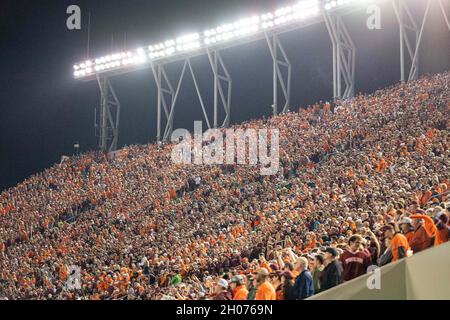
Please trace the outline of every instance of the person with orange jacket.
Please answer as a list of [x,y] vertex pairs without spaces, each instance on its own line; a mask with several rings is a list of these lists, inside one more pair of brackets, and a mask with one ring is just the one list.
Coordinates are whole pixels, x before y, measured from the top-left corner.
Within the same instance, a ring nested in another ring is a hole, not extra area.
[[385,159],[383,158],[381,158],[376,165],[376,169],[375,167],[376,172],[381,173],[387,169],[388,167],[388,165]]
[[433,194],[432,193],[430,189],[427,189],[419,198],[419,202],[421,207],[424,207],[430,200]]
[[424,214],[415,214],[410,216],[411,219],[423,219],[424,223],[424,227],[426,231],[430,238],[434,238],[435,237],[437,232],[437,228],[435,224],[433,219],[429,216]]
[[407,253],[411,248],[405,236],[401,233],[397,233],[392,225],[385,225],[382,229],[386,238],[390,239],[390,247],[392,255],[392,262],[394,262],[406,257],[407,257]]
[[244,301],[242,300],[247,300],[248,294],[249,293],[245,285],[245,281],[243,276],[239,275],[236,275],[231,279],[230,284],[230,288],[232,289],[233,295],[233,300]]
[[262,267],[259,271],[257,278],[258,288],[256,293],[255,300],[276,300],[276,291],[268,280],[269,274],[268,270]]
[[408,242],[409,244],[414,235],[414,230],[412,226],[412,222],[411,218],[407,217],[405,217],[399,222],[399,226],[403,235],[405,236]]
[[412,223],[414,230],[414,234],[409,244],[414,253],[416,253],[424,250],[432,246],[433,245],[432,240],[432,238],[427,231],[424,225],[424,220],[416,216],[416,218],[412,219]]

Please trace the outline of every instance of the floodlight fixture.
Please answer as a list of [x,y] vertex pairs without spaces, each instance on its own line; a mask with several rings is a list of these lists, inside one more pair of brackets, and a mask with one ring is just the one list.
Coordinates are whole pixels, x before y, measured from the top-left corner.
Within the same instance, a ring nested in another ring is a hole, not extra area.
[[207,49],[236,40],[246,39],[258,34],[263,34],[269,31],[275,31],[281,27],[296,23],[301,20],[318,16],[323,8],[326,9],[330,6],[334,7],[340,5],[348,4],[350,0],[343,0],[327,2],[316,0],[304,0],[288,6],[280,8],[272,12],[268,12],[261,15],[255,15],[209,29],[201,33],[192,33],[183,35],[174,39],[169,39],[163,42],[142,47],[135,50],[115,53],[90,60],[80,62],[73,66],[74,72],[74,77],[78,79],[91,80],[95,78],[94,75],[133,71],[136,67],[145,66],[151,61],[158,61],[172,56],[189,54],[202,49]]

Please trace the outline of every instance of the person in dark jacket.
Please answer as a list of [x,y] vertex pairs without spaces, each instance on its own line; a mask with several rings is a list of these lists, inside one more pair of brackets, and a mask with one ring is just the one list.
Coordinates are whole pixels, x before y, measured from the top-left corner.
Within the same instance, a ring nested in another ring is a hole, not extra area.
[[283,299],[286,300],[296,300],[296,295],[294,285],[295,285],[293,273],[291,271],[287,271],[283,273]]
[[321,279],[320,284],[321,291],[324,291],[334,287],[342,283],[343,283],[343,268],[341,263],[338,259],[338,253],[336,249],[331,247],[327,247],[325,251],[325,262],[326,266],[321,275]]
[[308,268],[308,260],[303,257],[299,257],[296,263],[295,269],[299,274],[295,280],[294,289],[296,300],[302,300],[314,295],[314,288],[313,279],[311,274]]
[[320,276],[324,269],[325,268],[324,263],[324,256],[320,254],[316,255],[313,259],[314,259],[312,272],[314,285],[314,289],[315,293],[319,293],[321,291],[320,288]]
[[248,288],[249,294],[248,292],[247,300],[255,300],[256,293],[257,291],[256,278],[252,275],[248,275],[247,278]]

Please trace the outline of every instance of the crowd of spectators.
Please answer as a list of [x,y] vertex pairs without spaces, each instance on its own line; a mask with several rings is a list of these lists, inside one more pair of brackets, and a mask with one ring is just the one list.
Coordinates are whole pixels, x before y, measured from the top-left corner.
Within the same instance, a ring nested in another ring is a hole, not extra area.
[[392,86],[369,95],[361,95],[349,100],[318,104],[267,119],[252,120],[233,127],[239,129],[277,128],[280,132],[280,172],[272,176],[261,176],[257,166],[239,165],[175,165],[171,159],[172,144],[155,144],[125,147],[113,157],[97,152],[76,156],[30,178],[0,195],[0,299],[177,299],[182,300],[213,299],[260,300],[303,299],[365,274],[370,265],[382,266],[448,241],[450,204],[448,200],[449,170],[448,114],[450,106],[450,72]]

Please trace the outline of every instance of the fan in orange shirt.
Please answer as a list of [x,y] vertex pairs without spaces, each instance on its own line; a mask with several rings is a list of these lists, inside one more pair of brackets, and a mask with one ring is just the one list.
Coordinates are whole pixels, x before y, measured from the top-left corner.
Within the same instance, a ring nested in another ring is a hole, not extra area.
[[269,276],[269,272],[267,269],[263,268],[259,271],[257,278],[258,288],[256,293],[255,300],[276,300],[276,294],[275,290],[271,284],[268,280]]
[[375,170],[379,173],[381,173],[387,169],[388,165],[385,159],[383,158],[381,158],[377,164]]
[[242,300],[247,300],[248,294],[249,293],[245,285],[245,281],[244,277],[240,275],[236,275],[231,279],[230,286],[232,290],[233,294],[233,300],[244,301]]
[[313,249],[316,248],[317,244],[317,241],[316,236],[313,232],[309,232],[311,233],[308,233],[306,237],[307,237],[307,241],[303,249],[303,251],[308,251]]
[[400,259],[407,257],[407,253],[411,248],[406,238],[403,234],[397,233],[392,225],[387,225],[382,228],[382,232],[384,233],[385,237],[391,239],[391,243],[392,261],[394,262]]
[[424,227],[427,232],[430,238],[435,237],[435,236],[437,232],[437,228],[432,218],[424,214],[416,214],[410,216],[410,219],[423,219],[424,221]]
[[61,264],[59,270],[59,276],[61,281],[67,281],[68,277],[68,270],[66,266],[67,265]]
[[430,189],[428,189],[420,196],[419,197],[419,201],[420,207],[423,207],[428,203],[432,196],[432,193]]
[[6,247],[4,243],[2,242],[0,242],[0,256],[3,257],[5,256]]

